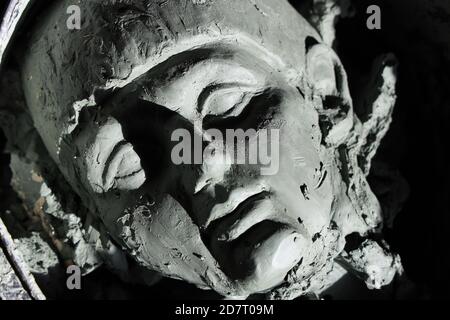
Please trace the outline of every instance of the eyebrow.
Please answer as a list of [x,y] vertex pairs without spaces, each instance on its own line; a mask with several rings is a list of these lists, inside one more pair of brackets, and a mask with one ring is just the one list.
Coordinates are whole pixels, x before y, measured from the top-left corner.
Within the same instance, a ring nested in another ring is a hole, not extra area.
[[228,49],[232,46],[236,46],[243,52],[247,52],[246,48],[253,48],[257,50],[259,59],[276,70],[285,70],[286,66],[279,56],[267,51],[256,41],[245,35],[223,35],[219,38],[210,36],[198,35],[189,39],[189,42],[182,41],[167,49],[167,52],[162,51],[156,58],[152,57],[147,58],[144,63],[134,68],[131,74],[125,79],[109,79],[108,82],[102,89],[106,91],[115,89],[120,90],[135,82],[147,74],[171,62],[171,61],[180,59],[190,53],[196,52],[211,53],[218,49]]

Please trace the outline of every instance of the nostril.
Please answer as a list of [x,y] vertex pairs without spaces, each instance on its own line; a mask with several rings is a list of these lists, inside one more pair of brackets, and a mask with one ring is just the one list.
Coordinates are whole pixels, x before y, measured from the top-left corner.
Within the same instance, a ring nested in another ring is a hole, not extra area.
[[218,202],[216,203],[221,203],[226,202],[229,196],[229,193],[225,187],[219,184],[216,184],[214,190],[215,188],[215,200]]

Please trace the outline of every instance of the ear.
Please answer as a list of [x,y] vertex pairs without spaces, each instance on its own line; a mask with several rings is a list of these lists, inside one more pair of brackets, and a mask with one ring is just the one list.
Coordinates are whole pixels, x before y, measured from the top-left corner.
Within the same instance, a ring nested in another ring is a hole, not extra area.
[[307,40],[306,71],[308,85],[315,106],[319,114],[320,124],[323,136],[323,142],[329,146],[337,146],[344,143],[348,138],[354,125],[352,100],[350,95],[346,73],[338,57],[334,51],[326,45],[318,43],[313,39]]

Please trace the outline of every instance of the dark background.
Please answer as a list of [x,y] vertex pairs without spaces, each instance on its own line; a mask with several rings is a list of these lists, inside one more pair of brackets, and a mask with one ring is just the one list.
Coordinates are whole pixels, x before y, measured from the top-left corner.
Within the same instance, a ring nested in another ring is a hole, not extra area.
[[[450,38],[450,10],[450,1],[411,0],[407,1],[399,0],[370,1],[358,0],[356,8],[357,16],[353,19],[347,19],[338,24],[338,38],[341,44],[339,51],[344,64],[349,70],[351,86],[357,86],[358,70],[364,70],[377,53],[394,52],[400,63],[399,68],[398,101],[391,130],[384,142],[379,157],[397,167],[410,185],[411,192],[409,199],[395,221],[391,244],[401,255],[407,275],[422,288],[421,298],[449,298],[450,279],[449,275],[450,179],[449,139],[448,126],[450,119]],[[382,9],[382,30],[373,32],[364,27],[367,17],[364,10],[371,4],[378,4]]]
[[2,3],[1,5],[0,3],[0,12],[2,15],[6,7],[6,3]]
[[[353,2],[355,17],[341,19],[337,25],[338,52],[349,75],[351,90],[357,90],[363,78],[368,72],[373,60],[377,55],[388,52],[394,52],[400,63],[399,69],[398,100],[391,129],[377,157],[391,166],[397,168],[409,183],[411,193],[403,209],[397,217],[388,238],[391,245],[401,255],[407,276],[417,285],[418,291],[414,298],[425,299],[436,299],[449,298],[450,278],[449,240],[450,234],[450,179],[449,134],[447,130],[450,118],[450,2],[445,0],[358,0]],[[374,3],[382,8],[382,29],[373,31],[366,29],[366,8]],[[0,191],[9,185],[8,163],[9,157],[3,153],[0,157]],[[4,146],[4,137],[0,130],[0,151]],[[294,6],[306,2],[291,0]],[[0,3],[0,12],[4,10],[5,2]]]
[[[430,298],[434,299],[449,298],[450,272],[449,250],[450,224],[450,170],[448,125],[450,120],[450,0],[358,0],[353,2],[355,17],[342,19],[337,23],[337,51],[348,73],[351,91],[357,90],[375,57],[382,53],[393,52],[399,60],[398,100],[391,129],[384,141],[377,158],[398,169],[410,185],[410,195],[403,209],[395,220],[394,229],[390,233],[389,242],[402,258],[407,276],[419,286],[418,298]],[[367,7],[374,4],[379,5],[382,13],[382,30],[369,30],[365,25],[369,16],[366,12]],[[298,6],[305,1],[293,1],[293,5]]]

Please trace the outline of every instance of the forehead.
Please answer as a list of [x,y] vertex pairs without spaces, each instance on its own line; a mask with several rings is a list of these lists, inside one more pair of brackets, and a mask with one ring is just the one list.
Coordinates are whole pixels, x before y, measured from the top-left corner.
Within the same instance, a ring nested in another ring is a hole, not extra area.
[[[275,56],[289,68],[303,72],[305,50],[304,41],[309,36],[319,38],[312,28],[286,1],[260,0],[183,0],[121,0],[91,0],[80,3],[82,23],[81,30],[67,30],[67,9],[73,2],[69,0],[59,1],[41,16],[41,26],[35,29],[31,42],[32,52],[36,53],[32,58],[42,59],[51,54],[56,72],[62,67],[67,71],[83,68],[83,75],[96,84],[101,85],[102,80],[125,79],[155,65],[155,58],[176,50],[181,51],[185,48],[194,47],[203,43],[228,39],[230,42],[242,38],[250,39]],[[74,67],[68,69],[69,64]]]
[[55,1],[51,7],[43,11],[36,25],[32,27],[24,58],[21,62],[25,95],[36,126],[45,140],[49,141],[48,146],[56,155],[57,149],[50,141],[59,141],[62,133],[66,131],[80,106],[98,102],[99,91],[122,88],[150,70],[179,53],[203,47],[207,43],[234,42],[237,47],[244,42],[253,43],[252,48],[261,48],[250,52],[255,56],[261,57],[261,51],[286,69],[292,71],[292,79],[304,74],[305,56],[305,40],[309,37],[320,38],[309,24],[284,0],[119,0],[85,0],[78,4],[81,10],[81,30],[71,30],[67,29],[67,8],[73,4],[72,0]]

